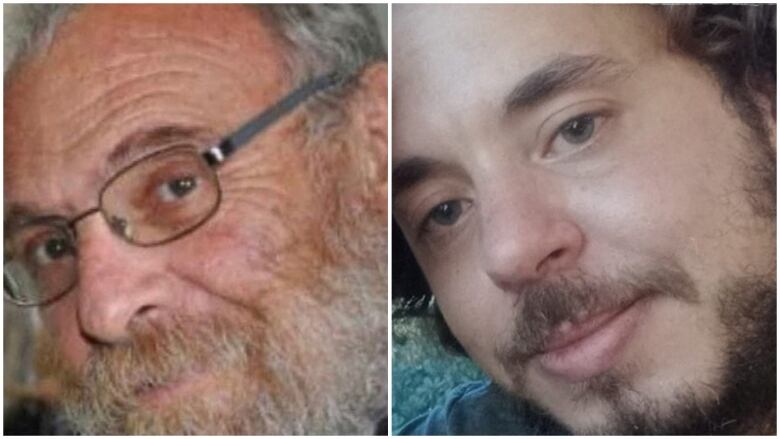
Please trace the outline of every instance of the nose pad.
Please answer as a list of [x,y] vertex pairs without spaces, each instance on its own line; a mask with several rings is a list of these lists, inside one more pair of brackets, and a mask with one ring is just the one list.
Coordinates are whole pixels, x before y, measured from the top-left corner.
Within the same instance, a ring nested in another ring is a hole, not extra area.
[[112,215],[108,222],[110,227],[114,233],[128,241],[132,242],[133,235],[132,233],[132,229],[127,220],[116,215]]
[[117,227],[122,227],[122,234],[126,236],[128,228],[105,222],[100,216],[83,221],[79,228],[79,259],[77,295],[78,317],[83,334],[95,341],[108,344],[122,342],[130,337],[132,327],[140,322],[164,318],[169,309],[173,309],[174,291],[164,271],[164,264],[156,258],[150,256],[151,249],[134,246],[121,240],[112,232]]

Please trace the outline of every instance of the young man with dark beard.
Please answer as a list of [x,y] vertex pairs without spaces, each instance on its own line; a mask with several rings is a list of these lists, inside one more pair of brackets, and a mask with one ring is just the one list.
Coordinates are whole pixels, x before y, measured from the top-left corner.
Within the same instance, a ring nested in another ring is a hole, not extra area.
[[430,287],[445,336],[485,370],[491,381],[465,384],[450,392],[445,403],[400,429],[403,434],[776,434],[776,385],[775,6],[639,6],[401,5],[393,8],[393,214],[400,233],[394,235],[394,289],[427,306],[423,293]]
[[60,408],[68,427],[85,434],[372,434],[386,414],[386,153],[387,72],[381,36],[367,7],[344,5],[45,5],[23,7],[15,27],[6,22],[6,54],[13,50],[5,72],[4,130],[5,236],[4,289],[6,299],[23,306],[36,306],[50,339],[50,356],[64,392]]

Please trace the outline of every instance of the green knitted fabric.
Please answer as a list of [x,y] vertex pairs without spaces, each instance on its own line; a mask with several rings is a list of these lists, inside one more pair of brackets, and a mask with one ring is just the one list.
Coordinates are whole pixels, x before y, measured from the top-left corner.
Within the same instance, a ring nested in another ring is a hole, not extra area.
[[469,358],[449,353],[441,346],[434,331],[431,319],[410,317],[393,319],[393,337],[392,428],[394,433],[410,420],[424,413],[442,401],[445,393],[450,389],[461,383],[485,378],[483,374]]

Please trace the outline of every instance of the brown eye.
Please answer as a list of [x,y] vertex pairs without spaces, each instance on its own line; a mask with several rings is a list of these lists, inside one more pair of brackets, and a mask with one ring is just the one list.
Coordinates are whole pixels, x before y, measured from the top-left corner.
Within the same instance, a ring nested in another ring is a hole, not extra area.
[[43,267],[62,258],[73,255],[74,251],[72,244],[67,238],[59,236],[51,236],[32,245],[32,260],[36,266]]
[[179,200],[184,198],[196,189],[198,185],[197,177],[193,176],[184,177],[172,179],[162,183],[158,188],[158,194],[163,201],[170,202]]

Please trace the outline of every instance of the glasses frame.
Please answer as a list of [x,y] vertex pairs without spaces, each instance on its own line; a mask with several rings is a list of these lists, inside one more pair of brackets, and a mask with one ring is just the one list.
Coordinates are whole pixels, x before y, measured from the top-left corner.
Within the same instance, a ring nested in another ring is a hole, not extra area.
[[[244,123],[240,127],[221,139],[218,143],[199,154],[209,168],[215,169],[228,159],[234,153],[245,146],[253,139],[277,121],[297,108],[315,94],[347,82],[334,72],[314,78],[296,89],[254,117]],[[143,156],[123,168],[106,181],[98,195],[98,205],[76,215],[70,219],[54,215],[36,217],[12,228],[19,228],[31,225],[49,225],[62,231],[75,243],[78,235],[76,225],[81,220],[99,211],[113,233],[129,244],[142,248],[164,245],[179,239],[196,230],[213,216],[219,208],[222,198],[222,192],[218,175],[213,176],[217,192],[217,199],[213,207],[203,219],[164,240],[148,243],[140,243],[132,241],[119,231],[113,221],[102,208],[104,192],[115,180],[141,162],[183,146],[178,145]],[[4,300],[20,307],[33,307],[44,306],[57,300],[69,292],[78,282],[78,276],[74,276],[74,281],[61,292],[39,302],[25,302],[12,299],[7,292],[16,281],[4,271]],[[74,257],[78,258],[78,248],[74,244]]]
[[[99,210],[106,222],[115,234],[119,236],[125,241],[137,247],[152,247],[166,244],[176,240],[195,230],[211,218],[218,209],[221,203],[222,193],[218,175],[213,171],[219,163],[215,165],[210,163],[206,159],[206,164],[213,174],[213,183],[216,187],[217,195],[216,201],[213,205],[210,210],[202,219],[167,238],[158,241],[142,242],[135,241],[129,238],[121,232],[114,219],[107,216],[108,212],[103,207],[104,192],[112,185],[112,183],[128,172],[132,171],[138,164],[178,149],[192,153],[203,158],[205,153],[197,153],[194,147],[182,145],[174,145],[141,157],[123,168],[111,177],[104,185],[99,194],[99,207],[90,210],[79,216],[79,220]],[[78,220],[75,220],[71,223],[74,225]]]

